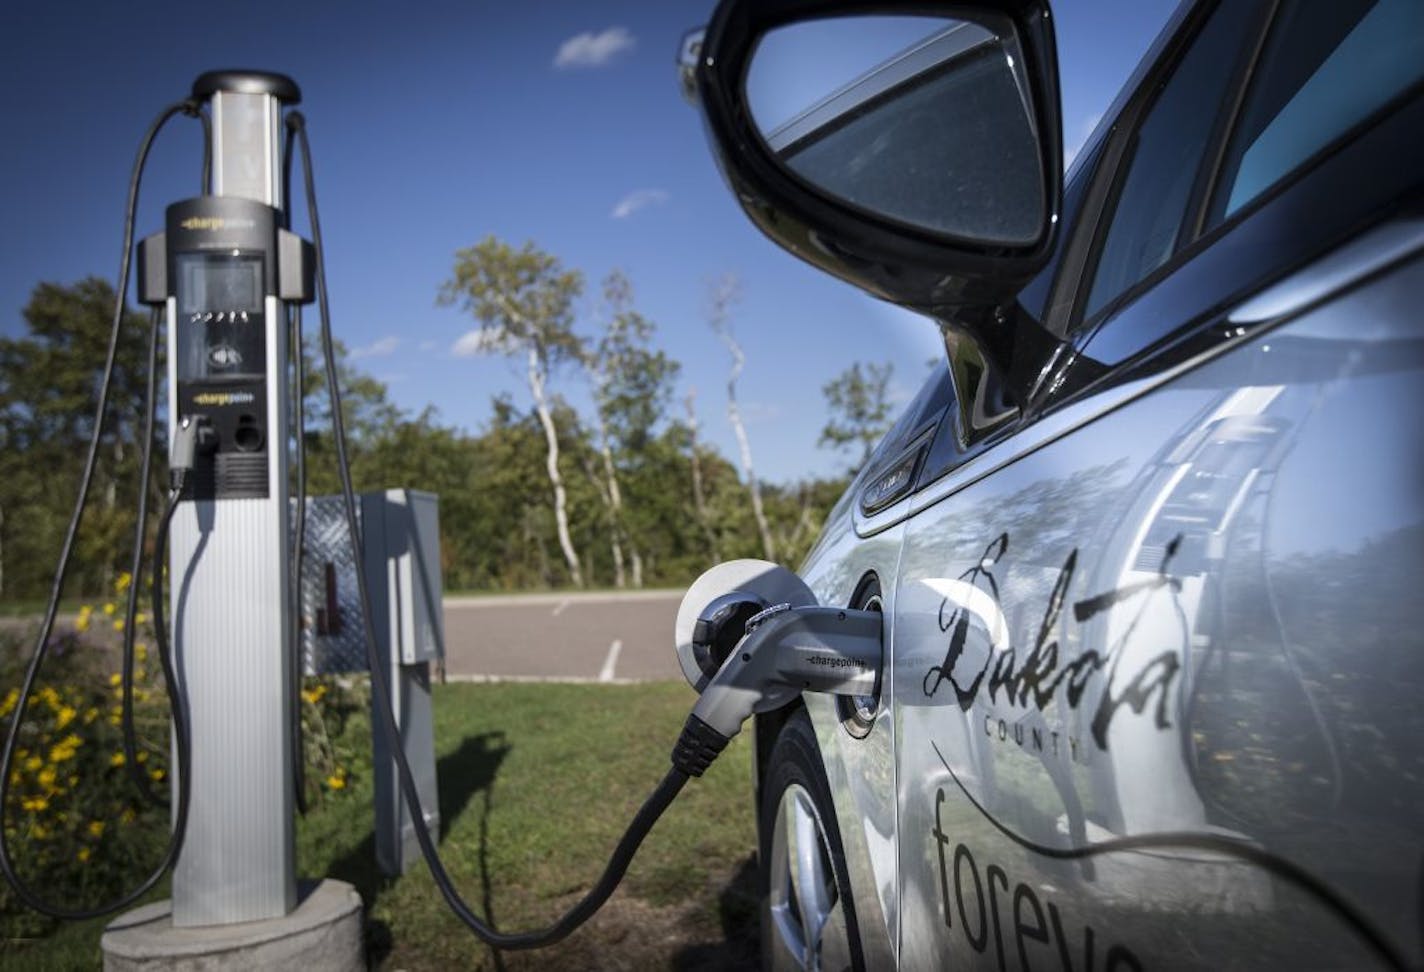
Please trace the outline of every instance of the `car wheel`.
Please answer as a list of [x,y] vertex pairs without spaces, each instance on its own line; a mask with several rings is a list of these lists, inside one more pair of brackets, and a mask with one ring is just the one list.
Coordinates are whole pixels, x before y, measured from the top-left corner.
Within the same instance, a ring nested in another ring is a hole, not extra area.
[[799,710],[782,729],[772,750],[762,792],[760,815],[760,860],[763,967],[774,970],[821,970],[828,972],[862,968],[846,866],[816,739],[807,712]]

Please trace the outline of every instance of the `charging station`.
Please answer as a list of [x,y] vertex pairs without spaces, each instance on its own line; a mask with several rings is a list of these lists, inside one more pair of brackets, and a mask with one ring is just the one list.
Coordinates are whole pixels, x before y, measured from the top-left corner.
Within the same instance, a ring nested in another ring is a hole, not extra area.
[[184,421],[197,423],[198,460],[172,524],[169,564],[173,648],[191,713],[191,792],[203,795],[191,805],[184,848],[173,875],[173,923],[180,928],[281,918],[296,905],[291,722],[288,486],[287,323],[285,299],[311,299],[309,246],[283,228],[281,109],[301,98],[295,84],[282,76],[212,72],[196,80],[192,95],[209,102],[212,115],[212,167],[209,194],[169,206],[164,234],[146,239],[141,248],[140,299],[166,306],[170,443]]

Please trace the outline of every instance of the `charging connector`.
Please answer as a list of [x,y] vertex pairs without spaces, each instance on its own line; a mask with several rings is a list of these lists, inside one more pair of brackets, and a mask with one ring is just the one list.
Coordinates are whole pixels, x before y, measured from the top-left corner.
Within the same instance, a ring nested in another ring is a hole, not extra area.
[[674,755],[674,763],[690,775],[699,775],[753,714],[782,707],[806,690],[846,696],[865,696],[875,693],[881,665],[883,613],[872,611],[780,604],[753,615],[747,622],[745,635],[706,685],[685,726]]

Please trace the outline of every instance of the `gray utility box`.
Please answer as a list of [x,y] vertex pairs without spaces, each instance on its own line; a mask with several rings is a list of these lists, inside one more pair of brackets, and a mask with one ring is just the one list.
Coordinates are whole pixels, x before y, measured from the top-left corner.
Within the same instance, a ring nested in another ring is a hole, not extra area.
[[[439,822],[431,692],[431,663],[443,664],[443,577],[440,558],[438,496],[411,490],[364,493],[358,499],[358,513],[364,546],[363,568],[371,595],[372,620],[404,752],[415,778],[427,827],[438,834]],[[314,674],[368,670],[353,548],[348,538],[341,496],[308,498],[301,592],[305,672]],[[378,864],[387,875],[399,875],[420,858],[409,807],[401,795],[393,748],[372,712],[376,855]]]

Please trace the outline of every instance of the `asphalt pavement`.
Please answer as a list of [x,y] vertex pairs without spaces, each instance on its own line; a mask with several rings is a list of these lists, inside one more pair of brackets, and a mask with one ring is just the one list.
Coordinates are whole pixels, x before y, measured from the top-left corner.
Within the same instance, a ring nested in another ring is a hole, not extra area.
[[682,679],[673,643],[674,624],[683,590],[647,590],[619,592],[586,592],[498,596],[448,597],[444,600],[446,671],[448,680],[541,680],[615,682]]

